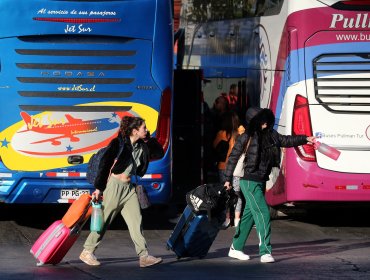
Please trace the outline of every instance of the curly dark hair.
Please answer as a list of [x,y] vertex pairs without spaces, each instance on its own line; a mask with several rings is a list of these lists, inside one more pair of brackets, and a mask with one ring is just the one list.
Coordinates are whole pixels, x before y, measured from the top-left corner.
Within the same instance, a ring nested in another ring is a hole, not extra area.
[[145,120],[139,117],[124,116],[121,121],[120,125],[120,129],[119,131],[123,138],[129,137],[132,133],[133,129],[137,129],[137,131],[140,127],[145,121]]

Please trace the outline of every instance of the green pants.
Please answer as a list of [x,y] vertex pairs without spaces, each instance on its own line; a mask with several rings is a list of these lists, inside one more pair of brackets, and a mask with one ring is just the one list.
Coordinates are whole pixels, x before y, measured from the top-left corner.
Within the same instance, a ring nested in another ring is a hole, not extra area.
[[91,232],[85,242],[84,247],[87,250],[93,252],[97,248],[103,237],[107,229],[119,212],[124,219],[128,227],[129,233],[134,244],[137,255],[141,256],[147,254],[147,247],[145,239],[143,235],[142,226],[142,216],[135,188],[129,183],[125,183],[118,179],[112,176],[111,175],[103,195],[103,204],[104,224],[103,229],[100,233],[95,232]]
[[234,249],[242,251],[252,228],[255,223],[258,236],[260,241],[259,244],[259,253],[261,256],[265,254],[271,254],[270,234],[271,234],[270,216],[269,209],[266,203],[264,195],[265,185],[264,183],[244,180],[240,180],[240,188],[246,200],[246,205],[240,222],[233,238],[233,245]]

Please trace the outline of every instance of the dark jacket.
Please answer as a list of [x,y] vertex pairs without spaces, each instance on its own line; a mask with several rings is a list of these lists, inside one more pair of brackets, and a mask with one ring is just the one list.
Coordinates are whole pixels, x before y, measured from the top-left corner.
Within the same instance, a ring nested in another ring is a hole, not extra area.
[[[244,162],[244,174],[243,179],[259,182],[266,182],[269,178],[272,167],[280,165],[280,147],[293,147],[305,144],[307,143],[307,136],[303,135],[291,136],[285,136],[280,134],[272,128],[274,124],[275,119],[270,109],[264,109],[254,117],[250,122],[247,128],[247,132],[239,136],[229,156],[225,171],[225,175],[226,181],[232,182],[233,172],[240,156],[246,147],[246,143],[251,139]],[[267,128],[262,131],[260,126],[264,123],[267,123]]]
[[[124,145],[123,150],[113,168],[111,172],[115,174],[119,174],[123,173],[126,168],[132,161],[132,154],[133,148],[129,139],[129,138],[122,140],[118,139],[119,135],[118,137],[113,139],[108,146],[107,150],[104,154],[100,162],[99,167],[98,173],[95,182],[95,188],[102,191],[105,189],[110,172],[111,167],[112,167],[117,156],[119,151],[120,145]],[[136,175],[142,177],[147,170],[149,162],[149,150],[147,146],[142,139],[137,141],[139,148],[143,150],[142,155],[141,153],[140,163],[137,167]]]

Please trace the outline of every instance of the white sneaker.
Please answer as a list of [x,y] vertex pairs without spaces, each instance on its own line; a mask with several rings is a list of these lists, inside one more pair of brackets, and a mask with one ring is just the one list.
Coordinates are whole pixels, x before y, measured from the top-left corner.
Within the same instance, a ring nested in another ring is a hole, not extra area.
[[261,263],[271,263],[275,262],[275,261],[271,254],[266,254],[262,255],[260,259]]
[[243,253],[242,251],[236,250],[233,248],[233,244],[230,248],[228,255],[230,257],[235,258],[241,260],[248,260],[251,258],[248,255]]
[[227,229],[230,225],[230,219],[228,218],[227,217],[222,225],[222,229]]

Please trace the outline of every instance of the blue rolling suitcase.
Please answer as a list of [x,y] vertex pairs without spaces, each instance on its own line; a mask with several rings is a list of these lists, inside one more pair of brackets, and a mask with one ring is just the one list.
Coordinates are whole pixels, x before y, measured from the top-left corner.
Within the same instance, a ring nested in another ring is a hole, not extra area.
[[184,257],[197,257],[202,258],[206,256],[219,231],[220,219],[214,218],[210,222],[207,215],[197,215],[192,212],[190,207],[188,205],[184,211],[170,236],[167,242],[167,248],[171,250],[176,254],[178,259]]

